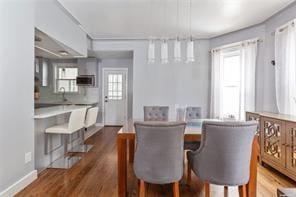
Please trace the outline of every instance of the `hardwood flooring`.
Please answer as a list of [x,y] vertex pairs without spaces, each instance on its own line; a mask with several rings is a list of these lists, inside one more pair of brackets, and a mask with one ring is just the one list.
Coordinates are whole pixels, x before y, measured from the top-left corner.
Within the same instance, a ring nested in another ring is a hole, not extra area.
[[[116,136],[119,127],[105,127],[87,140],[86,143],[93,144],[95,145],[91,151],[83,155],[82,160],[78,163],[68,170],[50,169],[45,170],[39,174],[38,179],[36,180],[21,192],[15,195],[21,197],[32,197],[69,196],[90,197],[94,196],[105,197],[117,197],[117,169]],[[257,196],[262,197],[269,197],[276,196],[276,189],[279,187],[296,187],[296,183],[272,169],[268,167],[263,167],[259,165],[258,172],[258,183]],[[180,183],[180,196],[188,197],[199,196],[203,196],[203,185],[193,173],[192,176],[192,183],[190,186],[185,183],[186,173]],[[172,185],[157,185],[147,184],[147,192],[148,196],[159,197],[172,196]],[[138,195],[138,181],[133,174],[132,165],[129,165],[128,174],[128,196],[133,197]],[[211,195],[215,197],[223,196],[224,190],[222,186],[211,186]],[[233,187],[229,187],[229,196],[238,196],[237,188]]]

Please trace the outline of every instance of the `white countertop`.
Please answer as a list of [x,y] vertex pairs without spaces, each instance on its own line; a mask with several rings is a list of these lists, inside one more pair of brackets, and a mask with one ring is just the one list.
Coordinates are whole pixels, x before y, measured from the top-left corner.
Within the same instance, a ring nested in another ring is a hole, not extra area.
[[66,102],[60,101],[35,101],[35,104],[50,104],[65,105],[93,105],[98,104],[98,101],[64,101]]
[[43,119],[55,116],[72,112],[74,110],[84,108],[88,108],[92,106],[84,106],[70,105],[66,105],[64,106],[58,106],[42,108],[35,109],[34,115],[34,119]]

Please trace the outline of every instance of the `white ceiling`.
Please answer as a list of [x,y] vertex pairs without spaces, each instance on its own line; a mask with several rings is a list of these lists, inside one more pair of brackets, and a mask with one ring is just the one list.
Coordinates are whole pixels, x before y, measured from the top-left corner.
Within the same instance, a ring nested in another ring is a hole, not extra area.
[[[58,0],[62,5],[82,26],[93,39],[136,39],[147,38],[150,36],[158,37],[163,36],[175,37],[178,33],[182,37],[188,36],[189,32],[189,18],[190,20],[189,4],[190,0],[179,0],[179,26],[177,26],[177,0]],[[295,0],[192,0],[192,35],[197,38],[209,38],[257,24],[262,22]],[[152,7],[152,14],[150,14],[150,7]]]

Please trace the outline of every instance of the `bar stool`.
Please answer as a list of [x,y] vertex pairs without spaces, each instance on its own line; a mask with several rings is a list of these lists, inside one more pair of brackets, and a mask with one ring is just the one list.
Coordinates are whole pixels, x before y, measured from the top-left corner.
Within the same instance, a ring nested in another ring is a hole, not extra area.
[[93,145],[88,144],[84,144],[85,140],[85,132],[87,132],[87,129],[92,126],[95,125],[97,119],[98,111],[99,108],[98,107],[95,107],[88,109],[86,114],[86,118],[84,124],[84,130],[82,131],[82,135],[81,139],[82,143],[76,146],[68,152],[80,152],[84,153],[89,151],[93,146]]
[[72,111],[69,120],[69,122],[51,127],[46,129],[45,132],[46,135],[51,134],[59,134],[63,135],[64,143],[64,156],[56,160],[49,165],[48,168],[55,168],[68,169],[72,167],[75,163],[81,159],[81,157],[75,156],[67,156],[68,150],[68,141],[69,135],[70,135],[84,127],[84,123],[86,112],[86,108],[81,108],[83,109],[79,109]]

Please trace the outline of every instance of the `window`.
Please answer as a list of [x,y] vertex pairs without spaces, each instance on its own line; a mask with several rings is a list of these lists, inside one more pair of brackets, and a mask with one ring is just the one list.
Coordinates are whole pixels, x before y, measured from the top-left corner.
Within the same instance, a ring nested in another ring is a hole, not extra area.
[[108,99],[111,100],[122,100],[122,74],[109,74],[108,77]]
[[[56,72],[55,84],[55,92],[60,93],[58,92],[62,92],[65,90],[65,92],[78,92],[78,87],[76,84],[76,78],[78,75],[78,69],[77,67],[63,66],[56,66],[55,68]],[[63,89],[64,87],[64,90]]]
[[223,53],[221,62],[222,68],[222,90],[223,94],[222,103],[222,109],[223,117],[226,118],[232,118],[239,119],[240,117],[240,96],[241,88],[240,90],[241,84],[241,57],[240,52],[238,49],[237,51],[227,52]]

